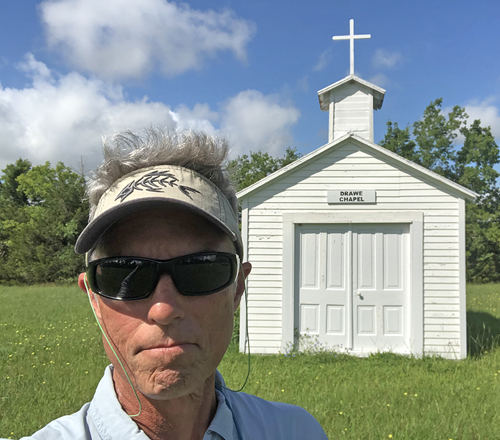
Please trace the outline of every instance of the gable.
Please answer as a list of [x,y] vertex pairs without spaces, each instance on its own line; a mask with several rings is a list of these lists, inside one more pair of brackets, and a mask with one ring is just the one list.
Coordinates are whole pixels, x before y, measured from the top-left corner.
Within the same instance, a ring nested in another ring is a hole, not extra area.
[[[260,192],[264,190],[267,195],[278,193],[287,189],[293,190],[294,186],[300,183],[309,184],[321,184],[323,190],[342,181],[346,184],[353,185],[369,185],[369,187],[359,189],[383,188],[388,184],[397,185],[409,179],[424,184],[444,193],[461,199],[474,200],[477,194],[472,191],[391,152],[382,147],[371,143],[355,135],[349,134],[312,152],[289,165],[237,193],[237,197],[240,201],[250,196],[259,198],[263,196]],[[318,181],[318,173],[322,173],[320,181]]]

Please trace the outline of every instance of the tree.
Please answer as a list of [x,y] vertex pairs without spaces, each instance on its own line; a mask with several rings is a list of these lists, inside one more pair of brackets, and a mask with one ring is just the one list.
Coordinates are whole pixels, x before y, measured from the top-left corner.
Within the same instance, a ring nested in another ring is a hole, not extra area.
[[408,125],[405,129],[400,129],[397,122],[387,121],[387,131],[384,138],[380,143],[380,145],[393,152],[414,162],[418,163],[419,159],[415,150],[417,145],[414,141],[410,139],[410,134]]
[[292,148],[288,147],[283,157],[279,158],[274,157],[265,152],[260,151],[256,152],[250,152],[250,156],[246,155],[240,156],[229,162],[228,168],[237,191],[239,191],[249,186],[270,174],[278,170],[300,158],[301,154],[296,152],[296,148]]
[[[75,254],[73,248],[80,231],[85,227],[88,215],[88,202],[84,199],[85,191],[84,177],[77,174],[60,162],[53,169],[48,162],[44,165],[24,167],[23,172],[15,173],[9,164],[3,171],[0,199],[8,201],[0,207],[0,282],[33,283],[51,282],[72,279],[84,268],[82,257]],[[21,163],[27,165],[28,161],[17,161],[14,168],[19,172]],[[15,187],[15,194],[10,190]]]
[[22,206],[27,203],[27,199],[18,189],[19,184],[17,178],[31,169],[32,163],[27,160],[19,159],[13,164],[7,165],[3,172],[2,180],[0,183],[0,192],[1,202],[4,203],[14,204],[16,206]]
[[[389,121],[387,125],[388,130],[380,145],[402,156],[478,193],[480,197],[473,203],[467,204],[466,213],[467,279],[473,282],[485,282],[500,281],[500,195],[497,181],[500,175],[494,168],[500,161],[499,149],[489,127],[482,127],[480,120],[475,120],[471,125],[467,125],[467,116],[464,108],[457,106],[446,116],[441,113],[442,98],[432,101],[424,112],[423,119],[413,123],[413,139],[410,135],[410,127],[400,130],[397,123]],[[464,139],[463,145],[454,144],[460,133]]]
[[500,200],[497,182],[500,175],[493,167],[499,163],[499,149],[489,127],[480,127],[480,120],[475,120],[470,127],[462,127],[461,132],[465,137],[464,146],[457,152],[456,169],[456,181],[480,194],[479,198],[472,204],[468,204],[466,210],[466,236],[467,258],[467,271],[469,282],[491,282],[500,280]]
[[417,163],[427,168],[452,180],[454,179],[454,163],[456,159],[456,154],[453,141],[457,136],[460,129],[465,123],[467,116],[464,109],[456,105],[446,118],[441,112],[442,98],[439,98],[430,104],[424,111],[423,119],[415,122],[413,125],[413,133],[415,141],[418,146],[417,155]]

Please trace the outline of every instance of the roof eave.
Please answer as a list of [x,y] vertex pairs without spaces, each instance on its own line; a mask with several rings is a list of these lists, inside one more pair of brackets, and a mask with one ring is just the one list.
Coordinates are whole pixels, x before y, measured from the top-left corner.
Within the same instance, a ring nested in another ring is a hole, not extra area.
[[374,110],[379,110],[382,106],[386,90],[377,86],[354,75],[349,75],[341,80],[334,83],[322,89],[317,92],[321,110],[324,111],[328,111],[330,102],[329,97],[329,92],[334,89],[339,87],[352,81],[356,82],[372,90],[373,92],[374,106]]

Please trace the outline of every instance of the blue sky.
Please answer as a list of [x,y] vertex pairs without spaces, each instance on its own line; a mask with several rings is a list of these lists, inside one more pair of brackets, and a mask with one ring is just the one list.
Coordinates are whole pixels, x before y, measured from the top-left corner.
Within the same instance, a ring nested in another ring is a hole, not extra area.
[[333,35],[346,35],[349,30],[349,19],[355,19],[355,34],[371,34],[371,40],[357,40],[355,44],[355,71],[358,76],[387,90],[383,107],[375,113],[375,142],[384,137],[386,120],[393,120],[404,126],[417,120],[431,101],[442,96],[444,107],[465,106],[471,118],[480,118],[485,126],[490,124],[498,142],[500,138],[500,31],[498,27],[500,3],[494,0],[472,1],[330,0],[219,0],[215,1],[199,0],[177,3],[164,0],[3,0],[0,4],[0,168],[22,156],[36,164],[60,161],[77,168],[81,158],[87,171],[100,162],[101,136],[125,129],[136,131],[151,124],[162,127],[195,128],[229,136],[233,156],[260,149],[280,156],[288,145],[305,154],[327,143],[327,114],[320,111],[316,92],[349,74],[349,43],[331,40]]

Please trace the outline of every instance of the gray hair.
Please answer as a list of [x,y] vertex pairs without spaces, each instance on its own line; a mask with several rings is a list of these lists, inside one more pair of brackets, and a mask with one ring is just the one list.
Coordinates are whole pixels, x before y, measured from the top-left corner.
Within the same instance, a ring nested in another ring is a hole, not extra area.
[[238,205],[234,187],[229,177],[226,166],[229,148],[227,139],[220,136],[210,136],[205,132],[165,130],[154,128],[149,128],[144,130],[143,136],[127,131],[103,139],[103,148],[104,162],[92,173],[87,184],[87,190],[90,206],[90,220],[94,217],[97,205],[102,195],[119,179],[125,175],[138,169],[158,165],[178,165],[195,171],[207,178],[219,188],[228,200],[235,214],[238,215]]

